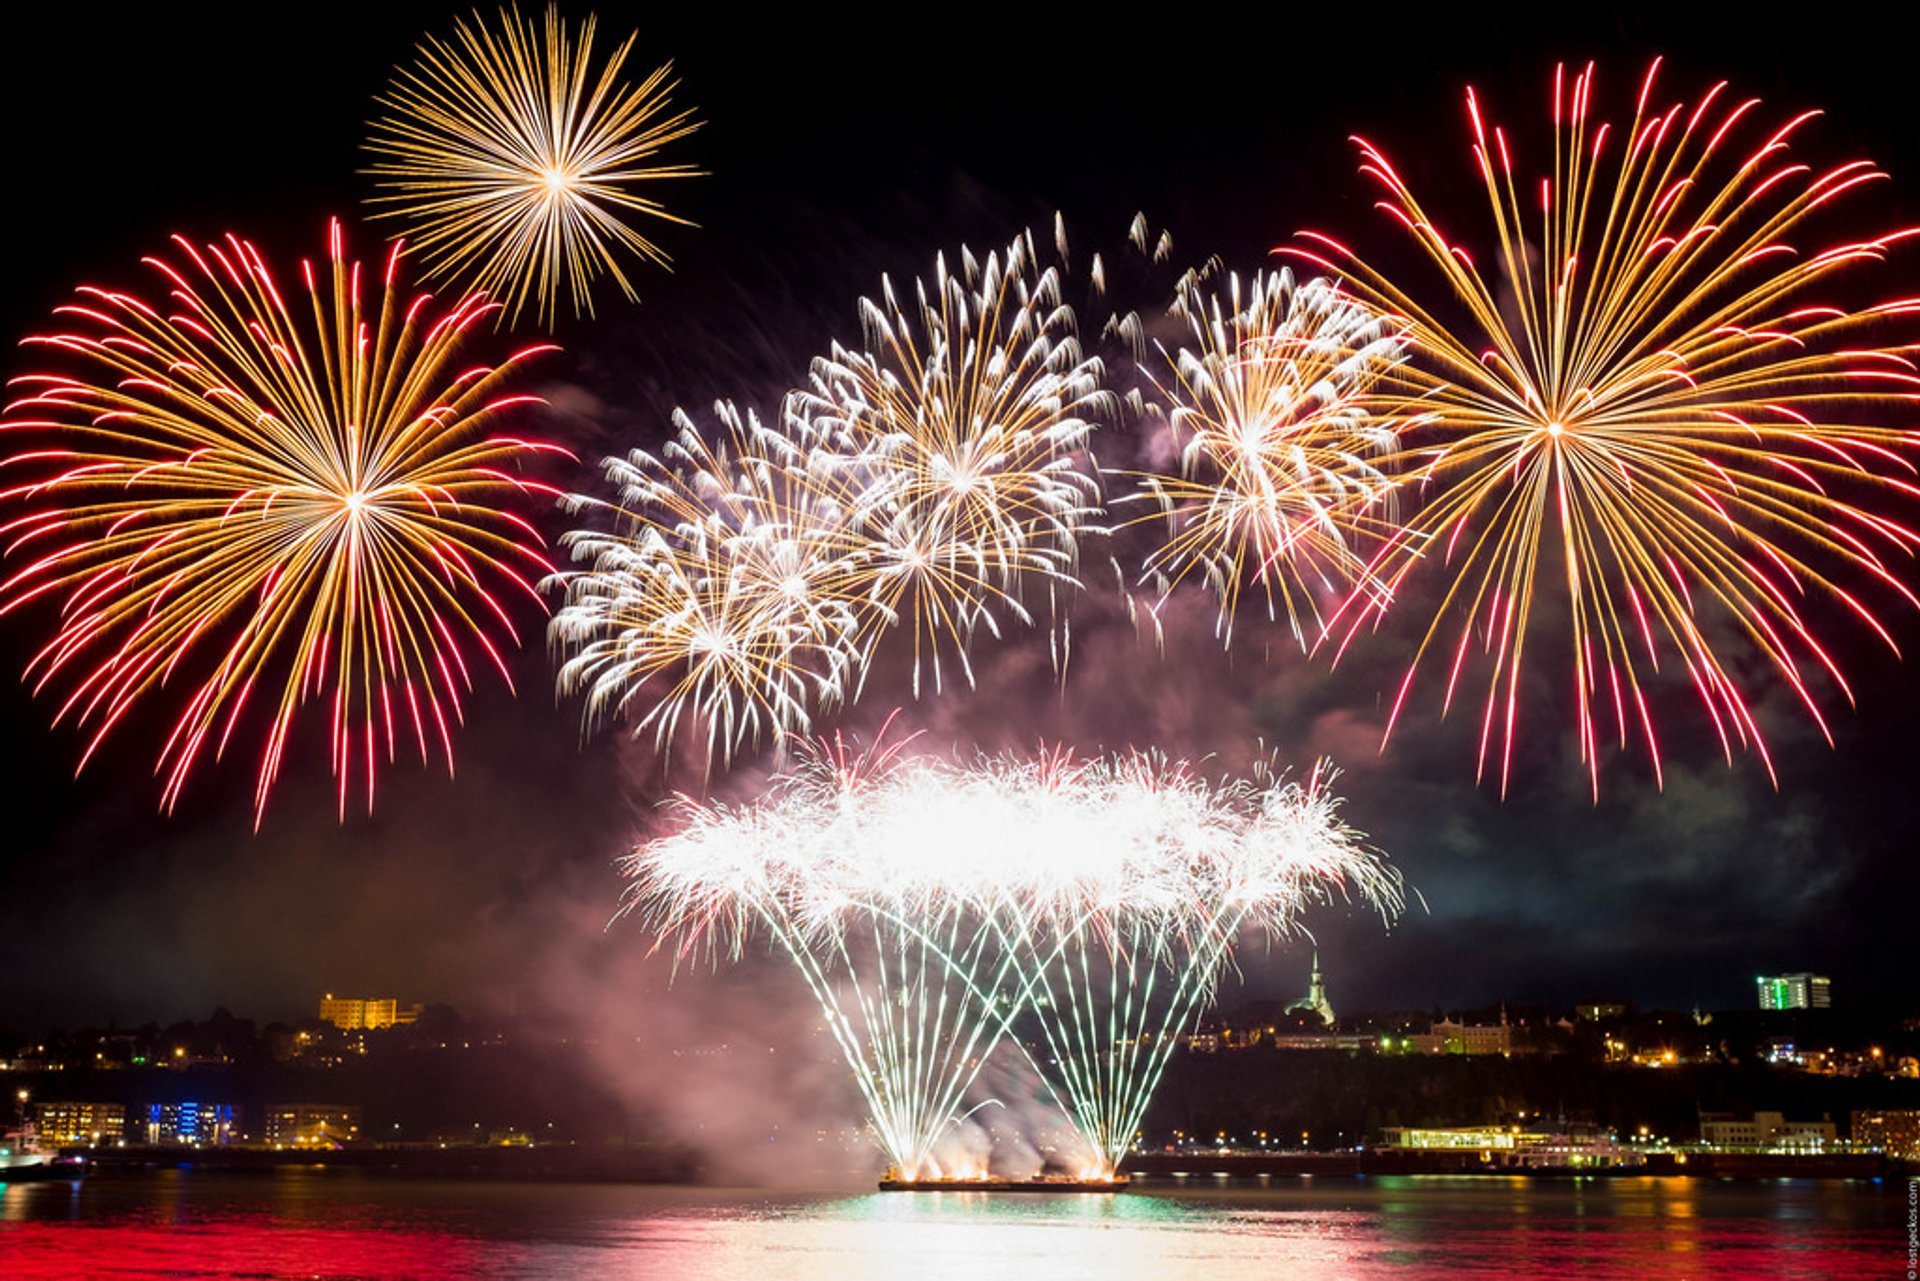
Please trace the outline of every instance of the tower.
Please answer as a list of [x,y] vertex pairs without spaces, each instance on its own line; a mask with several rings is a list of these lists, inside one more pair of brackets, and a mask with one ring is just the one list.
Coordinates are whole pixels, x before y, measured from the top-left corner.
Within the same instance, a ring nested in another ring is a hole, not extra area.
[[1308,992],[1304,997],[1286,1006],[1286,1013],[1308,1012],[1315,1013],[1330,1028],[1335,1022],[1334,1012],[1327,997],[1316,948],[1313,953],[1312,965]]

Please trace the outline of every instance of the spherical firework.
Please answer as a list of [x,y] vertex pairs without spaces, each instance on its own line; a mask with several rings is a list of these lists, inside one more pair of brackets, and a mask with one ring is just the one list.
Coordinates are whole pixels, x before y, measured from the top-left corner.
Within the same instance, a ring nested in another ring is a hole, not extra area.
[[146,260],[167,279],[166,302],[90,287],[57,313],[72,329],[26,341],[74,370],[18,377],[0,429],[16,443],[0,465],[17,476],[0,500],[21,510],[4,525],[7,555],[30,558],[0,584],[0,613],[18,612],[40,597],[59,602],[58,630],[27,665],[35,689],[66,688],[55,717],[88,730],[87,757],[134,707],[177,694],[177,709],[156,763],[169,809],[196,763],[228,748],[251,701],[266,700],[270,718],[255,784],[256,823],[279,772],[297,712],[311,700],[326,703],[342,812],[355,777],[372,806],[376,765],[411,738],[424,759],[436,741],[452,769],[451,726],[473,681],[465,648],[474,647],[507,677],[498,642],[515,638],[502,587],[535,593],[525,575],[546,567],[534,529],[495,503],[523,491],[553,491],[514,473],[547,446],[487,431],[499,413],[533,398],[505,390],[518,365],[547,347],[527,347],[496,367],[455,362],[469,330],[493,309],[475,296],[441,309],[399,295],[390,257],[377,308],[366,309],[362,267],[347,260],[339,224],[332,225],[329,266],[302,265],[311,323],[302,323],[254,246],[233,236],[202,249],[176,237],[178,261]]
[[[1474,161],[1494,213],[1498,293],[1467,250],[1444,236],[1380,149],[1362,140],[1363,169],[1385,189],[1382,204],[1436,267],[1444,287],[1424,302],[1326,236],[1289,251],[1346,276],[1358,296],[1404,322],[1412,356],[1384,377],[1374,408],[1403,434],[1390,468],[1422,502],[1372,565],[1382,584],[1398,592],[1428,564],[1445,577],[1439,607],[1392,706],[1395,718],[1428,651],[1448,648],[1445,706],[1467,681],[1470,649],[1486,654],[1479,767],[1497,750],[1503,788],[1513,759],[1524,647],[1537,628],[1543,576],[1559,578],[1571,637],[1578,740],[1596,792],[1603,741],[1643,739],[1659,772],[1660,751],[1645,685],[1665,653],[1678,656],[1730,760],[1736,744],[1768,753],[1733,651],[1751,646],[1826,730],[1815,698],[1818,673],[1846,692],[1841,666],[1815,632],[1810,599],[1835,599],[1891,645],[1889,632],[1845,579],[1858,578],[1915,601],[1889,566],[1920,546],[1914,531],[1875,510],[1876,498],[1915,496],[1910,417],[1920,386],[1909,346],[1881,336],[1885,322],[1920,308],[1912,299],[1852,307],[1838,277],[1878,264],[1911,229],[1822,247],[1810,239],[1823,209],[1884,175],[1859,159],[1820,171],[1791,157],[1788,143],[1817,112],[1761,127],[1757,100],[1734,101],[1721,83],[1690,104],[1659,105],[1653,64],[1624,134],[1593,116],[1594,70],[1553,77],[1553,166],[1536,187],[1522,180],[1505,131],[1488,127],[1470,90]],[[1372,598],[1352,609],[1354,627],[1380,607]]]
[[1375,462],[1393,443],[1392,432],[1369,415],[1365,399],[1402,349],[1385,318],[1320,279],[1299,285],[1284,271],[1229,278],[1223,295],[1208,292],[1196,274],[1180,283],[1175,308],[1190,330],[1176,353],[1159,352],[1170,377],[1155,382],[1171,406],[1168,417],[1179,455],[1179,475],[1140,474],[1142,496],[1156,500],[1167,522],[1167,538],[1147,559],[1146,570],[1170,587],[1197,574],[1220,598],[1222,636],[1229,639],[1243,590],[1258,586],[1270,618],[1283,611],[1297,638],[1307,642],[1303,614],[1319,624],[1319,598],[1364,575],[1355,536],[1380,528],[1380,502],[1391,484]]
[[400,70],[379,103],[388,112],[373,124],[369,143],[383,216],[400,218],[424,252],[429,272],[502,298],[509,323],[532,298],[543,324],[554,320],[563,281],[575,312],[592,312],[592,285],[609,275],[630,300],[637,296],[623,261],[628,253],[665,267],[667,255],[633,224],[634,215],[687,225],[645,192],[661,181],[698,175],[695,167],[652,163],[657,153],[698,128],[689,110],[668,116],[671,64],[663,65],[634,85],[620,75],[635,38],[632,34],[594,71],[595,20],[590,16],[574,36],[551,5],[541,27],[503,7],[498,29],[457,21],[454,42],[427,37],[413,66]]
[[1300,785],[1263,770],[1250,780],[1208,781],[1190,765],[1144,754],[1082,761],[1061,753],[952,762],[889,751],[853,753],[837,745],[806,753],[753,803],[738,807],[679,798],[673,805],[676,830],[635,852],[630,906],[681,952],[708,947],[736,954],[747,936],[764,928],[805,976],[861,1087],[883,1148],[905,1178],[939,1173],[937,1149],[995,1044],[1021,1019],[1032,1020],[1032,1062],[1089,1145],[1096,1173],[1108,1176],[1131,1140],[1176,1039],[1210,994],[1233,941],[1245,926],[1287,931],[1308,903],[1348,894],[1391,914],[1399,905],[1399,880],[1339,817],[1322,772]]
[[[603,465],[619,492],[610,529],[573,531],[564,540],[584,569],[559,577],[567,596],[549,631],[566,656],[558,677],[562,693],[585,692],[589,719],[618,717],[644,697],[652,704],[637,718],[636,732],[651,731],[664,744],[689,714],[704,725],[708,758],[726,759],[744,742],[807,730],[813,710],[840,698],[863,661],[856,642],[862,608],[849,568],[855,552],[840,509],[810,475],[808,442],[766,428],[726,403],[716,407],[721,428],[708,436],[686,415],[676,415],[677,435],[660,455],[637,450]],[[578,495],[568,501],[577,512],[609,506]]]
[[913,633],[915,691],[927,671],[936,690],[943,684],[941,654],[947,650],[971,680],[966,645],[980,627],[997,634],[1000,614],[1031,624],[1028,597],[1071,586],[1080,541],[1099,512],[1098,482],[1077,460],[1109,398],[1101,387],[1102,364],[1084,355],[1075,336],[1073,312],[1061,303],[1058,270],[1038,268],[1030,236],[983,260],[963,249],[958,274],[939,257],[932,278],[915,284],[909,306],[885,280],[880,299],[861,302],[865,344],[857,350],[837,345],[814,364],[808,390],[794,396],[788,410],[827,443],[821,467],[838,467],[842,484],[856,494],[847,516],[868,546],[859,561],[878,624],[907,624]]

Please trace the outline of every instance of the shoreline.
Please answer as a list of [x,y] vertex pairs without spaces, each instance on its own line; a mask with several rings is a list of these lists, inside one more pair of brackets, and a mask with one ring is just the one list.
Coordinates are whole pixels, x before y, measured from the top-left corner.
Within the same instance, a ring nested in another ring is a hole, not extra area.
[[[1483,1161],[1478,1153],[1370,1150],[1362,1152],[1263,1154],[1209,1152],[1132,1154],[1124,1163],[1125,1173],[1156,1185],[1266,1184],[1276,1178],[1365,1179],[1382,1176],[1561,1179],[1676,1178],[1728,1181],[1795,1179],[1888,1180],[1920,1176],[1920,1164],[1869,1153],[1802,1155],[1703,1153],[1656,1153],[1643,1163],[1605,1166],[1519,1166]],[[110,1179],[138,1177],[162,1170],[184,1169],[231,1174],[267,1174],[285,1170],[346,1170],[399,1178],[721,1186],[731,1185],[723,1171],[712,1169],[690,1152],[674,1149],[606,1149],[554,1146],[526,1148],[347,1148],[318,1152],[234,1148],[189,1150],[134,1148],[71,1152],[85,1160],[89,1176]],[[803,1171],[835,1179],[863,1182],[879,1176],[844,1168]]]

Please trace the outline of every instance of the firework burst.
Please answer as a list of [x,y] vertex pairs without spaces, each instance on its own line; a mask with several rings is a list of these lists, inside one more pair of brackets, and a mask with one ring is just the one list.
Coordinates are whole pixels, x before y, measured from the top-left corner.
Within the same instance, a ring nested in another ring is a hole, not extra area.
[[913,633],[915,693],[924,669],[938,689],[946,657],[971,678],[966,648],[981,628],[997,635],[1006,619],[1036,624],[1031,597],[1071,590],[1079,542],[1098,513],[1098,480],[1077,458],[1093,428],[1087,414],[1104,403],[1098,362],[1081,356],[1054,272],[1036,270],[1025,238],[983,261],[964,251],[959,274],[941,264],[914,289],[920,305],[911,317],[887,285],[883,302],[862,304],[872,351],[834,350],[814,366],[810,389],[789,395],[775,427],[723,404],[712,430],[676,414],[676,437],[658,455],[639,450],[604,465],[621,496],[612,505],[579,495],[569,501],[576,511],[609,510],[610,528],[575,531],[565,539],[581,569],[555,580],[567,593],[550,634],[568,656],[560,674],[562,692],[585,692],[589,720],[629,716],[664,745],[687,720],[702,724],[709,764],[764,736],[781,745],[808,731],[818,711],[858,697],[878,646],[897,627]]
[[562,693],[585,692],[589,720],[626,716],[640,698],[650,700],[634,726],[665,744],[688,716],[705,725],[709,761],[768,734],[779,740],[808,727],[814,710],[841,698],[863,661],[857,642],[864,603],[850,565],[858,550],[843,521],[843,509],[813,477],[810,442],[763,427],[752,413],[717,405],[718,429],[704,433],[686,414],[676,414],[677,436],[658,454],[638,450],[603,465],[620,498],[610,506],[578,495],[567,501],[575,511],[609,509],[612,529],[573,531],[563,540],[583,569],[557,578],[567,597],[549,628],[552,639],[567,655],[558,675]]
[[1321,279],[1298,285],[1285,270],[1228,279],[1223,293],[1210,293],[1196,273],[1180,282],[1174,310],[1189,330],[1175,354],[1159,348],[1166,377],[1155,377],[1179,453],[1179,475],[1139,473],[1140,497],[1154,499],[1166,521],[1166,540],[1147,559],[1146,570],[1168,590],[1195,574],[1219,596],[1221,635],[1229,640],[1244,590],[1258,587],[1270,619],[1284,613],[1296,637],[1306,644],[1309,618],[1317,640],[1320,599],[1365,576],[1356,538],[1378,532],[1380,504],[1391,484],[1375,460],[1393,445],[1393,434],[1370,415],[1367,398],[1402,349],[1386,319]]
[[58,603],[58,629],[27,665],[35,691],[64,688],[54,721],[78,723],[90,736],[81,764],[134,707],[176,693],[180,702],[156,763],[169,809],[197,763],[225,752],[251,702],[266,701],[270,720],[255,782],[256,823],[280,770],[296,715],[310,700],[325,703],[342,814],[356,777],[372,806],[376,767],[411,739],[424,759],[436,743],[453,769],[451,727],[474,680],[464,648],[474,647],[507,678],[499,644],[515,637],[501,589],[535,595],[526,575],[546,567],[533,527],[495,504],[502,496],[553,491],[514,473],[549,446],[487,432],[491,419],[534,398],[505,390],[520,364],[546,348],[526,347],[496,367],[456,362],[468,332],[493,310],[476,296],[436,310],[424,296],[408,302],[395,286],[397,247],[377,283],[349,260],[336,222],[327,265],[302,264],[307,304],[292,307],[255,247],[235,236],[202,248],[176,237],[177,261],[146,260],[164,276],[169,296],[158,306],[132,294],[87,287],[56,313],[71,329],[26,342],[77,371],[18,376],[0,430],[17,444],[0,462],[15,478],[0,499],[20,511],[3,525],[7,556],[27,560],[0,584],[0,614],[23,610],[41,597]]
[[915,693],[926,674],[936,690],[943,685],[942,654],[950,655],[969,682],[968,642],[979,629],[998,635],[1002,616],[1033,625],[1032,598],[1072,588],[1080,541],[1100,512],[1098,479],[1076,457],[1087,449],[1095,419],[1109,407],[1100,360],[1084,355],[1074,332],[1074,312],[1062,303],[1059,270],[1039,268],[1030,236],[982,260],[962,249],[958,273],[941,256],[930,279],[916,282],[906,304],[888,280],[879,299],[860,303],[866,344],[856,351],[837,344],[813,365],[809,389],[792,397],[788,413],[827,443],[826,466],[837,468],[852,497],[847,517],[867,545],[858,563],[873,612],[867,627],[904,625],[913,633]]
[[[1913,298],[1851,307],[1842,277],[1875,267],[1912,229],[1821,247],[1814,224],[1828,207],[1884,176],[1864,160],[1819,170],[1793,157],[1788,146],[1817,112],[1762,126],[1758,103],[1715,85],[1692,104],[1662,99],[1654,63],[1624,131],[1596,118],[1593,69],[1553,77],[1553,164],[1536,185],[1523,179],[1505,130],[1489,126],[1469,91],[1475,165],[1494,215],[1498,294],[1470,251],[1444,236],[1379,147],[1360,140],[1364,171],[1384,189],[1381,204],[1431,261],[1443,290],[1426,304],[1333,240],[1311,235],[1289,252],[1344,275],[1360,298],[1405,322],[1411,356],[1383,379],[1375,406],[1403,435],[1391,467],[1421,504],[1371,566],[1392,592],[1429,567],[1444,580],[1439,607],[1393,704],[1397,719],[1421,663],[1435,651],[1447,667],[1444,706],[1476,679],[1485,682],[1478,761],[1507,780],[1513,756],[1523,657],[1550,577],[1564,594],[1580,748],[1596,793],[1603,743],[1643,741],[1659,773],[1661,753],[1645,684],[1667,655],[1683,667],[1730,760],[1737,746],[1768,753],[1732,651],[1750,646],[1793,691],[1824,732],[1815,679],[1848,691],[1839,662],[1815,632],[1814,601],[1835,600],[1891,646],[1892,635],[1848,579],[1915,601],[1895,571],[1920,542],[1913,530],[1875,510],[1876,500],[1916,497],[1910,419],[1919,388],[1910,346],[1884,337],[1887,323],[1920,308]],[[1341,646],[1381,605],[1372,598],[1355,604]]]
[[457,21],[452,42],[427,37],[413,65],[400,70],[378,103],[387,112],[373,124],[369,142],[381,214],[401,220],[415,239],[434,278],[463,282],[504,300],[509,324],[533,300],[543,325],[554,322],[562,285],[575,312],[592,313],[592,285],[608,275],[630,300],[638,296],[624,264],[629,255],[665,267],[667,255],[633,224],[636,217],[689,225],[645,193],[663,181],[699,175],[694,167],[653,163],[655,155],[699,127],[689,111],[668,115],[672,65],[663,65],[634,85],[621,77],[635,38],[630,34],[594,72],[594,18],[571,34],[551,5],[541,26],[504,7],[497,28]]

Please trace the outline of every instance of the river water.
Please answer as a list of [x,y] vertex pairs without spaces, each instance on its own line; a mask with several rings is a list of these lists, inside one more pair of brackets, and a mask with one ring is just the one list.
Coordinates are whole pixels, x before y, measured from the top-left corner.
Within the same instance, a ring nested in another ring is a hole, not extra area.
[[179,1169],[66,1184],[15,1184],[0,1189],[0,1277],[379,1278],[659,1278],[665,1281],[1018,1281],[1175,1281],[1269,1276],[1586,1278],[1805,1277],[1825,1280],[1907,1276],[1909,1187],[1905,1182],[1468,1178],[1275,1179],[1271,1183],[1147,1182],[1122,1195],[808,1193],[656,1186],[413,1181],[354,1172],[303,1169],[240,1177]]

